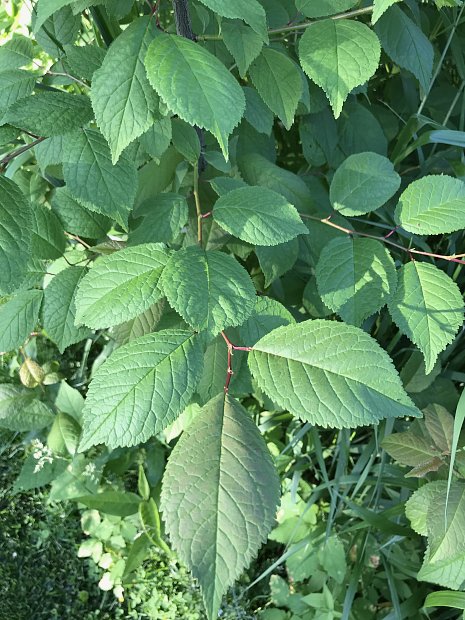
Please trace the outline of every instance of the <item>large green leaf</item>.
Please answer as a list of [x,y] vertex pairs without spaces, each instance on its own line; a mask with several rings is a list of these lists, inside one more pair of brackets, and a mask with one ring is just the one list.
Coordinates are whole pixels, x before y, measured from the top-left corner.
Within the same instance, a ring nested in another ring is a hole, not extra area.
[[143,134],[153,123],[158,107],[158,98],[149,83],[145,72],[144,61],[148,47],[157,32],[155,20],[147,16],[134,20],[111,45],[103,61],[102,67],[95,72],[92,79],[91,98],[98,126],[109,143],[113,162],[117,162],[123,150],[135,139]]
[[235,189],[220,197],[215,204],[213,210],[213,218],[222,228],[242,240],[255,245],[273,246],[290,240],[301,234],[308,234],[307,229],[294,206],[287,201],[283,196],[274,191],[267,188],[253,186]]
[[279,51],[266,47],[250,67],[249,73],[253,83],[266,105],[279,117],[287,129],[291,127],[297,107],[302,94],[302,77],[296,64],[288,57]]
[[35,430],[39,430],[47,426],[53,422],[54,416],[49,407],[38,399],[38,393],[34,390],[11,384],[0,384],[0,428],[21,432]]
[[296,6],[298,10],[306,16],[312,18],[328,16],[343,12],[358,4],[359,0],[296,0]]
[[448,275],[432,264],[413,261],[401,267],[398,273],[398,286],[395,294],[388,303],[389,310],[393,319],[400,329],[423,353],[425,359],[426,375],[432,370],[439,354],[454,338],[464,319],[464,311],[462,295],[457,285]]
[[387,158],[375,153],[365,152],[349,156],[337,169],[331,182],[330,193],[331,204],[336,210],[347,216],[363,215],[379,208],[399,189],[401,180],[399,175],[395,172],[393,165]]
[[262,37],[263,41],[268,42],[266,18],[265,10],[257,0],[236,0],[232,2],[229,0],[201,0],[202,3],[219,15],[228,18],[238,18],[249,24],[254,31]]
[[60,9],[68,5],[72,4],[73,0],[38,0],[37,7],[37,17],[34,26],[34,32],[37,32],[48,18]]
[[124,154],[120,158],[117,164],[113,166],[109,148],[103,136],[98,131],[87,129],[69,135],[64,146],[63,174],[70,194],[87,208],[107,216],[126,227],[129,212],[132,207],[136,195],[137,183],[136,167],[133,160]]
[[169,108],[187,122],[204,128],[211,132],[217,139],[225,157],[228,158],[228,137],[242,117],[245,109],[245,100],[243,92],[237,81],[220,61],[197,43],[175,35],[161,34],[149,46],[145,62],[149,81]]
[[233,257],[217,251],[206,251],[196,246],[191,247],[174,252],[162,273],[161,286],[171,306],[196,330],[206,330],[213,335],[218,333],[226,327],[238,325],[248,318],[254,308],[256,295],[254,287],[248,274]]
[[309,320],[299,324],[278,328],[262,338],[254,347],[249,357],[249,366],[259,386],[276,403],[302,419],[326,427],[353,427],[378,423],[381,419],[402,416],[417,416],[421,415],[405,392],[390,358],[374,339],[357,327],[327,320]]
[[83,451],[96,444],[103,443],[112,448],[120,446],[132,446],[146,441],[172,423],[187,405],[194,392],[201,375],[203,364],[203,342],[201,336],[184,330],[166,330],[138,338],[122,346],[96,371],[90,385],[84,409],[83,435],[79,449]]
[[395,63],[413,73],[419,81],[424,91],[428,89],[432,74],[434,55],[434,50],[432,44],[419,27],[397,6],[393,6],[379,18],[375,28],[384,50]]
[[13,181],[0,174],[0,292],[10,293],[19,287],[27,272],[28,261],[30,256],[31,238],[32,216],[31,208],[24,195]]
[[19,292],[18,294],[6,303],[0,306],[0,323],[1,327],[0,338],[0,352],[9,352],[21,346],[34,328],[37,322],[42,301],[43,293],[38,290]]
[[185,431],[171,454],[164,476],[161,500],[162,514],[173,546],[200,582],[208,618],[212,620],[217,617],[223,594],[249,564],[266,538],[274,522],[279,500],[279,480],[265,443],[249,414],[238,402],[227,395],[220,394],[203,407]]
[[85,267],[73,266],[60,271],[51,281],[46,288],[44,294],[43,325],[48,336],[57,346],[61,353],[69,346],[87,337],[92,333],[85,327],[76,327],[75,321],[76,308],[75,304],[77,287],[86,272]]
[[[424,536],[428,536],[427,521],[427,516],[429,507],[433,501],[443,496],[444,501],[447,489],[447,482],[442,480],[437,480],[424,485],[412,494],[406,503],[405,509],[406,515],[409,520],[414,531]],[[444,502],[440,502],[443,507]]]
[[403,465],[415,467],[421,465],[434,458],[440,456],[439,450],[433,445],[431,441],[424,437],[416,435],[412,432],[394,433],[385,438],[381,445],[387,451],[390,456]]
[[7,41],[2,41],[2,45],[0,48],[0,71],[7,71],[22,67],[30,64],[34,55],[34,50],[31,39],[21,35],[17,35]]
[[65,134],[87,124],[93,117],[93,113],[89,98],[83,95],[79,95],[62,92],[52,92],[46,91],[19,100],[9,108],[2,121],[42,136],[55,136]]
[[[261,246],[255,247],[255,252],[264,275],[265,279],[264,284],[266,288],[278,278],[288,272],[294,266],[299,254],[299,240],[295,238],[289,241],[271,247]],[[308,230],[306,227],[306,234],[308,234]]]
[[363,23],[347,20],[334,20],[328,19],[317,23],[308,28],[302,37],[299,48],[300,61],[304,70],[313,81],[324,89],[327,95],[336,118],[340,115],[344,103],[350,91],[368,81],[375,72],[379,62],[381,49],[379,41],[375,34]]
[[379,310],[391,297],[397,287],[397,277],[394,262],[388,251],[379,241],[363,238],[347,237],[333,239],[323,248],[316,269],[316,278],[318,291],[324,304],[339,314],[344,321],[360,326],[364,320]]
[[247,71],[252,61],[259,55],[263,45],[263,41],[261,37],[250,28],[238,20],[222,20],[222,31],[224,43],[236,62],[241,77],[244,78]]
[[95,329],[113,326],[129,320],[142,313],[162,297],[162,292],[158,282],[169,257],[165,246],[158,244],[144,244],[135,247],[127,248],[109,255],[98,260],[95,265],[83,279],[79,287],[76,300],[76,323],[86,325]]
[[253,346],[259,340],[268,333],[277,328],[291,323],[295,323],[295,320],[288,310],[277,301],[267,297],[259,297],[256,302],[254,310],[250,317],[244,323],[239,326],[238,330],[241,340],[241,345],[248,346]]
[[448,233],[465,228],[465,183],[458,179],[445,175],[428,175],[411,183],[401,195],[395,211],[395,222],[409,232],[422,235],[439,234]]

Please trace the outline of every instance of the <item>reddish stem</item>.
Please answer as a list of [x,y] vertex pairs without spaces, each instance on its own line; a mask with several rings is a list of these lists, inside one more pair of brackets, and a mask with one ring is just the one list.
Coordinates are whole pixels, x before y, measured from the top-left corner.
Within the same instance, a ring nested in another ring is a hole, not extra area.
[[251,347],[244,347],[233,345],[229,339],[226,335],[224,331],[222,331],[221,334],[226,344],[228,349],[227,364],[227,369],[224,390],[226,394],[228,393],[231,380],[233,373],[234,375],[232,364],[233,350],[249,352],[254,349]]

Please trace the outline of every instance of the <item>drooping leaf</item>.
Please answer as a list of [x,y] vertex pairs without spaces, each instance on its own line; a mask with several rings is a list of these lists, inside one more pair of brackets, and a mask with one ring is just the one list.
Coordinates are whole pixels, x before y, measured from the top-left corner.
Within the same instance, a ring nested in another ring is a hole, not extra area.
[[67,188],[63,187],[57,189],[51,201],[52,209],[59,219],[64,229],[69,233],[78,235],[85,238],[96,239],[103,237],[111,226],[111,220],[107,217],[98,213],[89,210],[84,207],[75,199],[72,196]]
[[225,158],[228,159],[228,137],[243,116],[245,105],[245,99],[241,88],[233,76],[218,59],[196,43],[175,35],[162,34],[156,37],[149,47],[145,62],[149,81],[162,99],[170,109],[188,123],[207,129],[217,138]]
[[110,150],[103,136],[98,131],[87,129],[69,135],[64,146],[63,174],[69,191],[82,205],[115,220],[123,226],[127,225],[128,214],[133,205],[137,186],[137,180],[135,164],[124,153],[120,158],[117,164],[113,166],[111,160]]
[[76,323],[86,325],[95,329],[116,325],[129,320],[144,312],[162,297],[162,293],[159,283],[160,277],[169,257],[165,246],[158,244],[145,244],[124,249],[99,259],[80,283],[76,299]]
[[331,182],[330,191],[330,198],[332,207],[346,216],[362,215],[375,210],[382,206],[399,189],[401,180],[399,175],[395,171],[391,162],[386,158],[375,153],[359,153],[350,156],[338,167]]
[[21,432],[35,430],[39,430],[49,425],[54,420],[54,415],[47,405],[38,399],[38,393],[34,390],[11,384],[0,384],[0,428]]
[[398,283],[396,292],[388,303],[390,314],[399,328],[423,353],[425,359],[426,375],[431,371],[438,356],[453,339],[464,319],[464,311],[462,295],[457,285],[448,275],[432,264],[413,261],[402,266],[398,273]]
[[270,189],[250,186],[233,190],[218,199],[213,208],[213,219],[225,230],[242,240],[255,245],[273,246],[290,240],[301,234],[307,234],[307,230],[294,206],[287,201],[283,196]]
[[9,352],[21,346],[29,335],[35,328],[38,318],[43,296],[42,291],[36,290],[25,291],[20,292],[7,302],[0,306],[0,323],[1,327],[0,336],[0,352]]
[[253,83],[264,102],[280,119],[288,130],[292,126],[298,103],[302,94],[302,78],[296,65],[289,57],[267,46],[250,66],[249,73]]
[[307,17],[314,18],[327,16],[343,12],[358,4],[359,0],[296,0],[296,8]]
[[279,328],[261,338],[249,355],[249,366],[259,386],[276,403],[302,419],[326,427],[352,427],[378,423],[381,419],[408,415],[419,416],[419,412],[403,389],[400,379],[389,357],[376,341],[357,327],[326,320],[311,320],[294,325]]
[[158,107],[158,98],[148,81],[144,65],[145,56],[149,45],[157,31],[155,20],[148,16],[134,20],[111,45],[103,61],[101,68],[95,71],[92,79],[91,98],[98,126],[110,145],[113,163],[117,162],[124,149],[135,139],[143,134],[153,124]]
[[141,222],[136,222],[137,226],[135,229],[130,231],[128,239],[131,245],[153,242],[168,242],[172,241],[179,235],[182,228],[186,225],[188,218],[188,207],[187,202],[184,196],[177,194],[166,192],[155,196],[142,203],[138,209],[137,214],[143,217]]
[[45,289],[44,295],[43,324],[45,330],[50,339],[56,344],[61,353],[69,346],[86,338],[92,333],[85,327],[79,327],[75,326],[76,304],[76,293],[79,283],[86,273],[86,269],[78,266],[72,266],[61,271],[53,278]]
[[429,175],[411,183],[400,196],[395,212],[395,222],[409,232],[422,235],[439,234],[448,233],[465,228],[465,182],[446,175]]
[[201,0],[202,3],[216,13],[224,17],[233,19],[237,18],[242,20],[248,24],[255,32],[261,36],[264,42],[268,41],[266,18],[265,10],[257,0],[237,0],[233,3],[228,0]]
[[233,257],[217,251],[206,251],[195,245],[176,252],[172,255],[163,272],[161,280],[161,286],[171,306],[196,330],[206,330],[214,336],[226,327],[239,325],[251,315],[255,302],[255,289],[248,274]]
[[241,77],[244,78],[251,63],[261,52],[263,45],[263,41],[262,37],[249,27],[245,25],[239,20],[222,20],[222,31],[224,43],[236,62]]
[[10,293],[19,287],[27,272],[27,267],[30,255],[32,218],[32,213],[30,205],[16,183],[0,174],[0,292]]
[[360,326],[364,320],[383,307],[396,290],[397,282],[397,276],[393,259],[386,248],[378,241],[371,239],[346,237],[332,239],[323,249],[316,267],[316,280],[319,293],[324,304],[339,314],[344,321]]
[[350,91],[368,81],[377,69],[380,57],[381,48],[378,38],[364,23],[348,20],[334,20],[328,19],[317,23],[308,28],[302,37],[299,48],[299,56],[303,68],[310,78],[324,90],[331,104],[335,118],[339,117],[344,103]]
[[209,620],[216,618],[223,594],[254,557],[273,525],[279,501],[279,481],[264,441],[250,416],[237,401],[227,395],[219,394],[204,407],[187,428],[171,454],[164,476],[161,500],[162,513],[172,544],[200,583]]
[[172,120],[172,139],[173,145],[184,158],[190,163],[194,165],[198,160],[200,156],[201,148],[200,141],[197,132],[194,127],[193,127],[181,119],[177,118]]
[[203,342],[199,335],[183,330],[166,330],[138,338],[122,346],[114,352],[108,360],[98,368],[91,382],[84,409],[83,434],[79,449],[83,451],[96,444],[103,443],[112,448],[135,445],[146,441],[172,423],[187,405],[194,392],[201,375],[203,363]]

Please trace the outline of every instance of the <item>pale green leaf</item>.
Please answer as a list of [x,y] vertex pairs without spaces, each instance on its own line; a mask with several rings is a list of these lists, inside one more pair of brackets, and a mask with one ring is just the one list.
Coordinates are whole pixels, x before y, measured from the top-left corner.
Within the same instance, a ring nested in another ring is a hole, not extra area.
[[59,411],[55,418],[47,438],[47,444],[54,454],[60,455],[65,457],[69,455],[73,456],[76,452],[81,430],[79,425],[73,417],[66,413]]
[[104,237],[111,226],[111,220],[105,216],[87,209],[74,199],[67,188],[63,187],[57,189],[51,201],[52,209],[61,222],[65,230],[69,233],[92,239],[98,239]]
[[220,197],[215,204],[213,210],[213,218],[223,229],[242,240],[255,245],[273,246],[290,240],[301,234],[307,234],[307,230],[294,206],[287,201],[283,196],[270,189],[250,186],[236,189]]
[[440,585],[448,588],[463,589],[465,585],[465,581],[464,577],[465,571],[465,553],[460,553],[452,556],[440,561],[432,562],[429,561],[429,550],[426,551],[424,562],[417,575],[418,581],[426,581]]
[[29,335],[35,328],[38,318],[43,296],[42,291],[36,290],[22,291],[4,304],[0,306],[0,323],[1,327],[0,338],[0,352],[9,352],[21,346]]
[[54,416],[49,407],[38,399],[38,393],[34,390],[11,384],[0,384],[0,428],[21,432],[35,430],[39,430],[47,426],[53,422]]
[[344,321],[360,326],[364,320],[382,308],[395,292],[397,284],[397,276],[393,259],[386,248],[378,241],[370,239],[345,236],[331,240],[322,250],[315,272],[318,291],[324,304],[339,314]]
[[434,57],[434,50],[431,43],[419,27],[397,6],[392,6],[377,22],[375,29],[384,50],[393,61],[401,67],[411,72],[418,79],[423,90],[427,90],[431,81]]
[[424,485],[413,493],[406,503],[405,508],[405,513],[411,524],[412,529],[420,535],[427,536],[428,532],[427,525],[427,515],[429,507],[433,501],[442,496],[445,498],[446,488],[446,481],[434,481]]
[[237,18],[246,22],[266,43],[268,40],[266,17],[265,10],[257,0],[236,0],[232,2],[229,0],[201,0],[202,3],[216,13],[224,17],[233,19]]
[[447,498],[445,490],[440,502],[436,496],[435,501],[429,504],[427,516],[427,525],[429,544],[429,551],[428,560],[433,563],[446,560],[460,554],[465,553],[465,538],[463,535],[465,528],[465,484],[458,482],[452,482]]
[[401,0],[374,0],[373,5],[372,24],[375,24],[386,11],[394,4]]
[[38,0],[37,7],[37,17],[34,26],[34,32],[37,32],[47,19],[57,11],[62,8],[68,5],[72,4],[73,0]]
[[445,273],[433,264],[413,261],[402,266],[398,273],[398,284],[396,292],[388,303],[390,314],[399,328],[423,353],[425,359],[426,375],[432,370],[438,356],[454,338],[464,319],[463,299],[459,289],[455,282]]
[[291,128],[297,107],[302,94],[302,78],[297,66],[289,57],[274,49],[266,47],[251,65],[249,71],[250,78],[264,102],[283,123],[287,130]]
[[259,263],[265,277],[265,289],[277,279],[289,271],[294,265],[298,257],[299,251],[299,243],[297,238],[291,240],[271,247],[263,246],[256,246],[255,253],[258,259]]
[[344,12],[359,3],[359,0],[296,0],[296,8],[307,17],[313,18],[322,17]]
[[254,558],[274,523],[279,500],[279,480],[265,443],[249,414],[238,402],[227,395],[220,394],[206,405],[187,428],[171,454],[164,476],[161,500],[162,514],[173,546],[198,580],[201,586],[208,618],[212,620],[217,617],[222,597],[228,588]]
[[241,77],[244,78],[251,63],[261,52],[263,45],[262,37],[240,21],[236,20],[231,21],[227,20],[222,20],[222,31],[224,43],[236,62]]
[[374,339],[357,327],[327,320],[309,320],[299,324],[279,328],[265,336],[257,343],[249,356],[249,366],[259,386],[276,403],[302,419],[324,427],[351,427],[376,424],[382,419],[403,416],[420,416],[419,412],[405,392],[390,358]]
[[395,193],[399,189],[401,181],[400,176],[396,173],[392,164],[388,159],[378,154],[369,152],[350,155],[337,169],[331,182],[330,191],[330,200],[333,207],[346,216],[362,215],[377,209],[387,202]]
[[85,125],[93,118],[93,113],[89,98],[83,95],[72,94],[64,92],[53,92],[45,91],[28,97],[22,98],[10,107],[4,116],[3,121],[41,136],[57,136],[67,133]]
[[324,90],[331,104],[335,117],[339,118],[344,103],[348,95],[355,87],[360,86],[369,80],[377,69],[380,57],[381,49],[377,36],[363,23],[349,20],[334,20],[328,19],[317,23],[308,28],[302,37],[299,48],[299,56],[303,69],[312,80]]
[[30,255],[32,218],[32,210],[24,195],[20,190],[18,185],[4,175],[0,175],[0,292],[10,293],[19,287],[27,272],[27,268]]
[[255,289],[247,272],[233,257],[217,251],[206,251],[195,245],[175,252],[162,273],[161,286],[171,306],[196,330],[206,330],[214,336],[226,327],[239,325],[249,317],[255,305]]
[[158,98],[149,83],[145,72],[144,61],[148,47],[157,32],[155,20],[148,16],[135,19],[111,44],[100,68],[92,76],[91,99],[97,123],[102,133],[108,141],[112,155],[112,162],[116,163],[124,149],[134,140],[148,130],[153,123],[158,109]]
[[167,330],[140,337],[118,348],[106,362],[99,367],[91,381],[84,409],[83,435],[79,449],[83,451],[96,444],[103,443],[112,448],[120,446],[131,446],[144,442],[171,424],[187,405],[195,390],[201,375],[203,363],[203,342],[201,336],[184,330]]
[[465,228],[465,183],[458,179],[445,175],[428,175],[411,183],[400,196],[395,212],[395,222],[406,230],[416,234],[424,235],[449,233]]
[[86,325],[95,329],[116,325],[129,320],[144,312],[163,296],[159,284],[159,280],[169,256],[165,246],[158,244],[144,244],[138,246],[124,249],[99,259],[80,283],[76,299],[76,323]]
[[211,132],[217,138],[226,160],[228,157],[228,138],[242,117],[245,109],[245,99],[241,88],[233,76],[219,60],[198,44],[176,35],[160,34],[149,46],[145,62],[149,81],[166,104],[174,113],[190,124],[199,126]]
[[77,287],[86,272],[85,267],[73,266],[60,271],[50,282],[45,289],[44,295],[43,326],[48,336],[57,346],[61,353],[69,346],[86,338],[92,333],[85,327],[76,327],[75,322],[76,308],[75,304]]
[[406,465],[414,467],[423,464],[440,455],[440,453],[431,440],[425,438],[417,435],[410,431],[405,432],[395,433],[390,435],[383,440],[381,445],[388,454],[402,465]]
[[123,226],[127,225],[128,214],[133,205],[137,187],[137,179],[135,163],[126,154],[122,155],[116,165],[112,166],[110,151],[104,137],[97,131],[88,129],[71,134],[65,142],[64,149],[63,174],[70,194],[84,206],[117,221]]

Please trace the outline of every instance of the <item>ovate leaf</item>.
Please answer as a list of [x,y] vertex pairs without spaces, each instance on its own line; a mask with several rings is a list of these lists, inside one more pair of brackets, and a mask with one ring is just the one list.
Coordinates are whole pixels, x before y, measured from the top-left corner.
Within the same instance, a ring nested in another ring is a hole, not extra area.
[[38,400],[38,393],[34,390],[11,384],[2,384],[0,387],[0,428],[4,428],[8,430],[21,432],[35,430],[39,430],[49,425],[54,420],[54,415],[46,404]]
[[394,4],[401,0],[374,0],[373,7],[372,19],[372,23],[375,24],[379,19],[387,10],[389,8]]
[[[30,72],[18,69],[0,72],[0,110],[5,110],[10,106],[20,99],[28,96],[32,93],[37,76]],[[1,112],[0,114],[0,120],[2,117]]]
[[317,23],[308,28],[302,37],[299,49],[300,60],[303,68],[310,78],[326,92],[336,119],[340,115],[345,100],[350,91],[368,81],[375,72],[379,62],[381,49],[379,41],[375,34],[363,23],[349,20],[332,20],[328,19]]
[[390,358],[374,339],[358,328],[346,324],[323,320],[309,320],[299,324],[279,328],[265,336],[257,343],[249,357],[249,366],[259,386],[276,403],[302,419],[326,427],[353,427],[378,423],[381,419],[402,416],[420,416],[419,412],[405,392]]
[[322,250],[316,269],[316,280],[319,293],[324,304],[339,314],[344,321],[360,326],[364,320],[379,310],[391,297],[397,287],[397,276],[393,259],[385,247],[378,241],[370,239],[347,237],[332,239]]
[[279,327],[287,325],[295,322],[295,320],[288,310],[276,300],[266,297],[259,297],[256,302],[254,310],[250,317],[237,329],[241,339],[241,345],[248,346],[253,346],[259,340],[268,333]]
[[274,281],[281,276],[289,271],[294,265],[298,257],[299,251],[299,242],[297,238],[291,240],[271,247],[263,246],[259,246],[255,248],[255,252],[259,261],[260,267],[264,273],[265,281],[264,285],[266,289]]
[[395,222],[409,232],[422,235],[439,234],[448,233],[465,228],[465,182],[446,175],[429,175],[411,183],[401,195],[395,211]]
[[349,9],[358,4],[359,0],[296,0],[296,6],[298,10],[306,16],[311,18],[322,17],[344,12]]
[[258,132],[270,135],[272,131],[274,116],[270,109],[265,104],[255,89],[250,87],[245,87],[243,88],[246,100],[245,120]]
[[2,41],[2,45],[0,48],[0,71],[6,71],[22,67],[30,64],[34,55],[34,50],[31,39],[21,35],[17,35],[7,41]]
[[387,451],[390,456],[403,465],[415,467],[423,464],[440,455],[440,453],[434,445],[432,441],[430,441],[424,437],[416,435],[412,432],[393,433],[383,440],[382,447]]
[[171,257],[162,275],[161,286],[171,306],[196,330],[206,330],[214,336],[226,327],[238,325],[248,318],[254,308],[255,300],[255,289],[248,274],[233,257],[217,251],[206,251],[196,246],[176,251]]
[[54,454],[57,454],[65,457],[69,455],[73,456],[76,452],[81,429],[79,425],[73,417],[66,413],[59,411],[56,416],[47,438],[47,444]]
[[244,78],[247,71],[252,61],[259,55],[263,45],[263,40],[256,32],[238,20],[222,20],[222,31],[224,43],[236,62],[241,77]]
[[17,295],[7,302],[0,306],[0,352],[9,352],[21,346],[29,335],[34,329],[37,322],[42,301],[43,295],[42,291],[36,290],[19,292]]
[[389,200],[400,187],[401,177],[396,173],[392,164],[388,159],[375,153],[366,152],[349,156],[337,169],[332,180],[330,190],[330,200],[333,207],[346,216],[362,215],[377,209]]
[[453,339],[463,321],[464,315],[463,300],[459,289],[455,282],[446,274],[433,264],[413,261],[401,267],[398,273],[398,282],[397,291],[388,304],[389,310],[393,319],[399,328],[423,353],[425,359],[426,375],[432,370],[438,356]]
[[228,138],[242,117],[245,109],[245,101],[242,89],[232,75],[218,59],[196,43],[176,35],[161,34],[149,46],[145,62],[149,81],[166,104],[173,112],[192,125],[197,125],[210,131],[217,138],[226,160],[228,157]]
[[255,556],[274,523],[279,500],[279,481],[265,443],[249,414],[238,402],[227,395],[219,394],[204,407],[187,428],[171,454],[164,476],[161,500],[163,516],[173,546],[198,580],[201,586],[208,618],[212,620],[217,617],[223,594]]
[[251,65],[249,73],[253,83],[266,105],[278,116],[288,130],[292,125],[297,106],[302,94],[302,78],[296,65],[290,58],[278,51],[267,47]]
[[270,189],[256,186],[235,189],[220,197],[214,205],[213,218],[222,228],[242,240],[255,245],[273,246],[290,240],[300,234],[307,234],[307,229],[294,206],[287,201],[283,196]]
[[127,248],[104,257],[98,260],[95,265],[83,279],[79,287],[76,300],[76,323],[86,325],[95,329],[119,324],[129,320],[142,313],[162,297],[162,292],[159,286],[159,279],[169,257],[168,252],[162,244],[144,244],[135,247]]
[[117,349],[106,362],[99,367],[91,382],[84,409],[83,435],[79,449],[83,451],[96,444],[103,443],[112,448],[120,446],[132,446],[144,442],[171,424],[187,405],[194,392],[201,375],[203,364],[203,343],[199,335],[183,330],[167,330],[140,337]]
[[454,482],[451,486],[446,498],[443,494],[442,501],[431,502],[428,509],[427,520],[427,526],[429,542],[429,553],[428,560],[433,563],[449,559],[460,553],[465,553],[465,539],[462,534],[465,528],[465,484],[458,482]]
[[45,289],[45,300],[43,314],[43,324],[48,336],[57,346],[61,353],[69,346],[89,336],[91,332],[85,327],[76,327],[75,322],[76,309],[75,304],[77,286],[87,271],[84,267],[73,266],[60,271],[51,281]]
[[31,246],[34,257],[41,259],[56,259],[61,257],[65,250],[67,241],[60,221],[55,213],[43,205],[34,205],[32,212],[33,220]]
[[113,163],[117,162],[123,150],[135,139],[147,131],[153,123],[158,107],[158,98],[149,83],[145,72],[144,61],[148,47],[157,30],[155,21],[149,16],[134,20],[111,45],[100,68],[93,74],[91,93],[92,104],[98,126],[110,145]]
[[188,206],[185,197],[181,195],[168,192],[157,195],[141,204],[136,213],[142,216],[142,219],[136,221],[137,227],[132,231],[130,231],[128,240],[131,245],[152,242],[168,242],[172,241],[179,235],[182,228],[186,225],[188,218]]
[[[424,485],[413,493],[406,503],[405,509],[406,515],[410,522],[413,530],[419,534],[424,536],[428,536],[427,521],[427,516],[429,507],[434,500],[443,496],[445,502],[446,487],[447,483],[442,481],[434,481]],[[440,505],[444,506],[443,501]]]
[[34,26],[34,32],[37,32],[47,19],[57,11],[65,6],[71,4],[74,0],[38,0],[37,7],[37,17]]
[[254,31],[262,37],[263,41],[267,42],[268,39],[265,10],[257,0],[237,0],[233,3],[228,0],[200,0],[203,4],[219,15],[230,19],[238,18],[249,24]]

